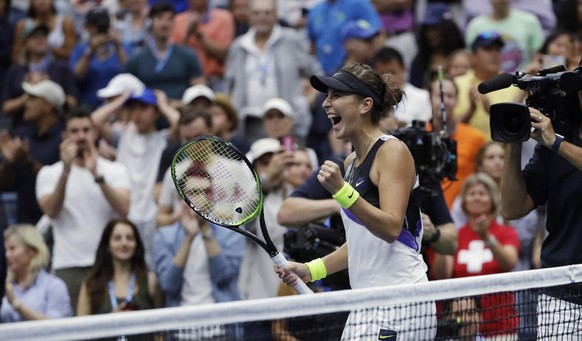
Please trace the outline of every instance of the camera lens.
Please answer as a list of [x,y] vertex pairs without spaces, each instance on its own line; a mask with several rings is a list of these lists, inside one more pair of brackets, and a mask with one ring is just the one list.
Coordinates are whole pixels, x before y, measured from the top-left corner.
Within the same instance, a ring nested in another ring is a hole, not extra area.
[[522,129],[522,127],[527,123],[523,122],[523,121],[519,115],[509,113],[503,117],[503,126],[508,133],[513,134],[519,133]]
[[501,142],[508,142],[512,143],[525,141],[529,139],[531,124],[529,109],[525,105],[517,103],[498,103],[492,105],[490,109],[490,120],[491,136],[494,141]]

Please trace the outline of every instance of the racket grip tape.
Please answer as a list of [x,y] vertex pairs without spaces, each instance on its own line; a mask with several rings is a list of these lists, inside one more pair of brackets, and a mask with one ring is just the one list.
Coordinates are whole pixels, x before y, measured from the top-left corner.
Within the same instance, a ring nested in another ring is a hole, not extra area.
[[[298,294],[313,294],[313,291],[305,284],[301,278],[300,278],[295,274],[294,274],[297,278],[296,284],[294,285],[294,289],[296,290]],[[279,252],[276,255],[271,258],[275,265],[281,269],[283,269],[288,263],[288,262],[283,255]]]

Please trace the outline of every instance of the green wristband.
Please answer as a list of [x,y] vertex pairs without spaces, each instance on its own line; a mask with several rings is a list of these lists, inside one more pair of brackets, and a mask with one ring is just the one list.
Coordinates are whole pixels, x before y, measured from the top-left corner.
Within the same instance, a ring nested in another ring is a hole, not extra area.
[[346,181],[343,186],[337,193],[332,196],[343,208],[348,209],[354,204],[359,197],[359,193]]
[[324,263],[322,259],[323,258],[319,258],[306,263],[305,263],[309,269],[311,278],[311,282],[313,282],[326,277],[327,275],[327,271]]

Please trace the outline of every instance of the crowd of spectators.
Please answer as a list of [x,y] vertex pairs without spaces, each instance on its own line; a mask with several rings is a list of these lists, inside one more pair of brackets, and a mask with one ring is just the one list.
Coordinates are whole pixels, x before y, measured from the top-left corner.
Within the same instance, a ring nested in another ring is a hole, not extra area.
[[[433,224],[426,215],[428,247],[446,237],[448,247],[435,246],[436,255],[429,256],[432,279],[468,276],[540,267],[539,245],[543,237],[544,210],[537,210],[523,219],[508,221],[501,216],[499,190],[504,154],[502,145],[490,142],[489,107],[497,102],[522,101],[525,96],[515,87],[481,95],[476,85],[504,71],[535,71],[562,63],[570,70],[578,66],[582,54],[582,6],[573,0],[462,0],[438,2],[427,0],[99,0],[85,1],[39,0],[22,1],[0,0],[0,226],[3,231],[1,271],[7,276],[1,313],[2,322],[207,303],[277,296],[280,284],[263,252],[245,239],[197,218],[175,193],[169,171],[173,153],[185,142],[204,133],[229,140],[250,158],[260,175],[266,195],[264,212],[274,241],[283,250],[283,235],[289,227],[323,220],[340,211],[337,202],[321,197],[303,201],[293,194],[325,160],[345,156],[351,147],[333,137],[332,125],[321,107],[324,97],[308,85],[309,75],[332,74],[347,63],[366,63],[387,74],[406,94],[394,111],[387,134],[418,119],[435,131],[446,131],[457,143],[458,180],[442,182],[442,195],[451,214]],[[494,326],[484,317],[481,334],[519,333],[516,321]],[[521,150],[524,163],[533,154],[533,140]],[[294,150],[285,150],[280,139],[293,135]],[[51,259],[43,242],[30,229],[34,225],[49,243]],[[459,241],[454,230],[440,234],[439,225],[456,224]],[[34,300],[45,291],[49,297],[42,307]],[[433,80],[441,67],[446,75],[440,83]],[[216,330],[211,336],[241,332]],[[492,306],[489,302],[477,302],[482,307]]]

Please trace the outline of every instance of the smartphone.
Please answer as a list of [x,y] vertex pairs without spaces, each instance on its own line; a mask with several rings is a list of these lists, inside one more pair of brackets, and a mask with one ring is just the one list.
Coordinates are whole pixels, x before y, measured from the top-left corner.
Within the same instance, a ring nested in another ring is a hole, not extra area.
[[297,148],[295,137],[291,135],[281,136],[280,141],[281,145],[285,151],[295,151]]

